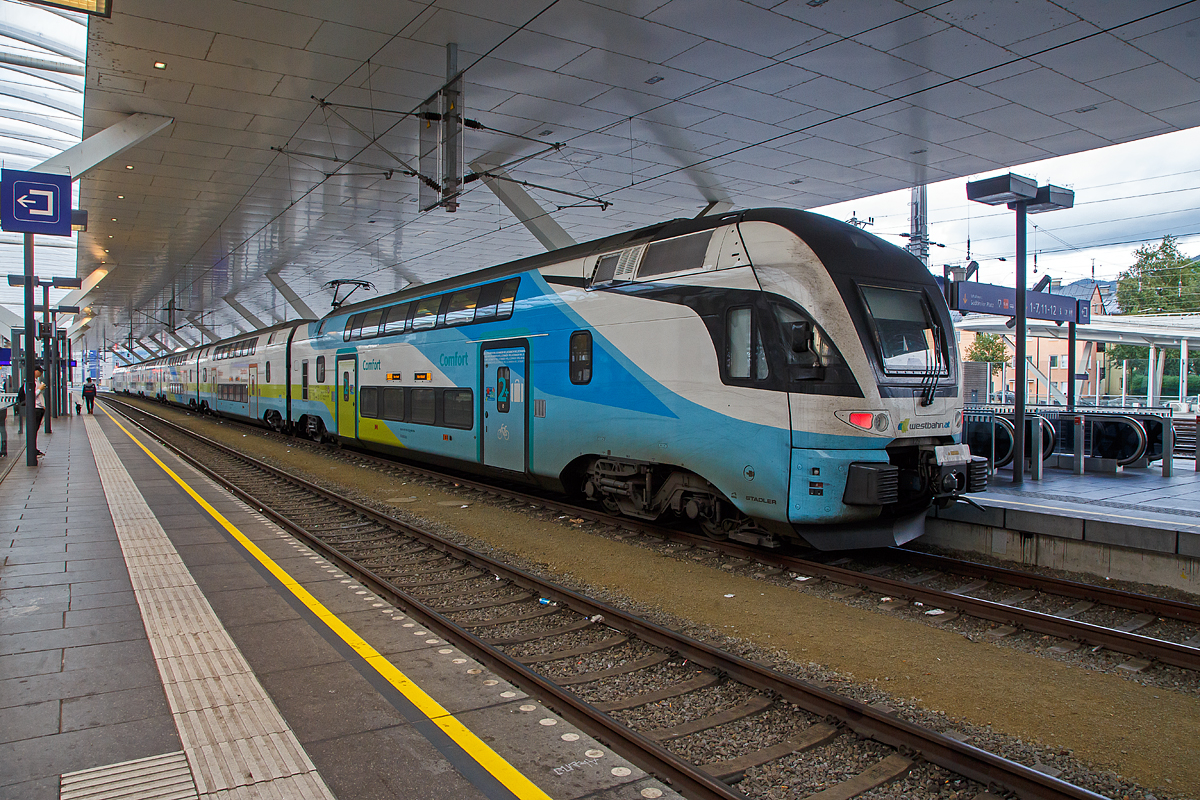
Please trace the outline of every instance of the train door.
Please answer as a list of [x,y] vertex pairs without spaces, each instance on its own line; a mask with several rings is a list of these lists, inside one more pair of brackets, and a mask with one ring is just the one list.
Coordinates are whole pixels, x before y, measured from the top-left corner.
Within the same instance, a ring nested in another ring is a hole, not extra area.
[[336,378],[337,386],[336,417],[337,432],[340,437],[355,438],[357,433],[356,429],[357,403],[356,394],[357,380],[356,357],[352,355],[345,357],[338,357],[337,362]]
[[249,406],[248,415],[254,418],[258,418],[258,365],[253,363],[249,365],[248,380],[248,402]]
[[520,472],[526,471],[526,383],[528,371],[527,346],[485,348],[481,360],[483,373],[482,410],[483,424],[482,441],[483,461],[485,465]]

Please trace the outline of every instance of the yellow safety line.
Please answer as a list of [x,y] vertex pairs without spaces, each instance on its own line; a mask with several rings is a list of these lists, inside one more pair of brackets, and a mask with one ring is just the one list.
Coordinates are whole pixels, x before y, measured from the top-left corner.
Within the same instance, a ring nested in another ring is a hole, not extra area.
[[327,608],[155,455],[101,405],[101,409],[144,452],[290,591],[340,638],[365,660],[382,677],[399,691],[470,756],[516,796],[525,800],[552,800],[549,796],[484,742]]

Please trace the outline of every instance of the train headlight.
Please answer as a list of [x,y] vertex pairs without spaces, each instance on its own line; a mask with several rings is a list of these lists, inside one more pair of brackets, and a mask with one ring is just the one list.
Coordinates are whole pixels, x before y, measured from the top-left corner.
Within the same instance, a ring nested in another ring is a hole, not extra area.
[[881,412],[875,415],[874,424],[875,430],[882,433],[888,430],[890,426],[890,418],[886,412]]

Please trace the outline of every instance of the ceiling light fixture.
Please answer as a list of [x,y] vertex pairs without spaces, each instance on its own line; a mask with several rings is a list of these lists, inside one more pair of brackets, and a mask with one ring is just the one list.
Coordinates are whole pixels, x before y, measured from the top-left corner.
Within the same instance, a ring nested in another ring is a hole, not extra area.
[[133,170],[135,166],[131,165],[125,165],[125,168],[128,170]]
[[539,132],[538,136],[542,136],[542,137],[551,135],[554,132],[550,129],[546,129],[540,132]]
[[167,67],[166,63],[161,61],[156,61],[153,65],[154,68],[160,70],[165,70]]
[[651,85],[655,84],[664,80],[663,76],[653,76],[644,82]]
[[118,195],[118,199],[124,199],[125,196],[123,195]]

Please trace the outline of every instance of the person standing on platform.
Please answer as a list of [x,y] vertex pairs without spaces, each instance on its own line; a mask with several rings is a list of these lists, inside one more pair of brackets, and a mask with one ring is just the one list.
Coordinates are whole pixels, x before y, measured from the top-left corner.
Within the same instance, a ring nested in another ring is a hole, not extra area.
[[[0,457],[7,457],[7,424],[8,406],[0,406]],[[0,389],[5,393],[11,392],[12,384],[12,376],[6,376]]]
[[81,390],[82,396],[86,404],[88,414],[93,414],[93,406],[97,391],[97,387],[90,376]]
[[38,457],[46,455],[37,448],[37,436],[46,412],[46,385],[42,378],[43,373],[41,367],[35,367],[34,371],[35,383],[34,389],[35,419],[29,436],[30,444]]

